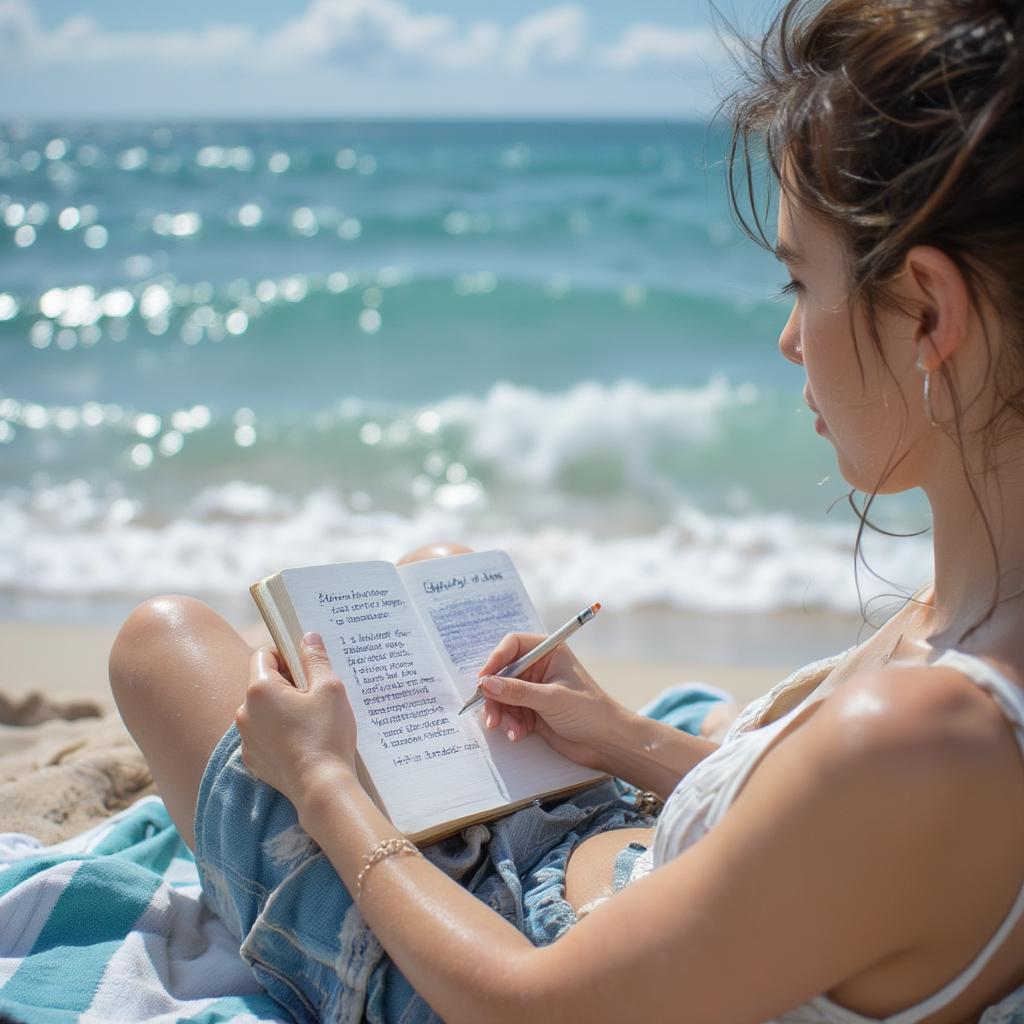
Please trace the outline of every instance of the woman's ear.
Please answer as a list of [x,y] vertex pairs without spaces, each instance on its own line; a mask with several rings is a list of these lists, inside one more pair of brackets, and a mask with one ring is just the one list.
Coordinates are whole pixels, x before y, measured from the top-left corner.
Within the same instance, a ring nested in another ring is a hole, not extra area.
[[914,334],[916,357],[923,369],[933,371],[953,355],[966,338],[970,308],[970,296],[964,276],[953,260],[938,248],[923,245],[911,248],[905,259],[905,287],[911,308],[919,310],[917,325]]

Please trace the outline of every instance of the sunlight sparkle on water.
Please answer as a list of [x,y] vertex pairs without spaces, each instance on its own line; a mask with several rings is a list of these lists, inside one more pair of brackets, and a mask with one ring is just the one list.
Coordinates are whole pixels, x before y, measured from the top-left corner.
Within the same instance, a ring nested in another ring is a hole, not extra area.
[[259,205],[253,202],[244,204],[238,211],[237,216],[238,221],[241,226],[249,228],[254,227],[260,224],[263,218],[263,214]]
[[338,224],[337,232],[340,238],[345,241],[353,241],[359,238],[362,232],[362,226],[359,220],[354,217],[347,217]]
[[101,249],[106,246],[108,239],[108,231],[104,226],[96,224],[91,226],[86,229],[83,235],[83,239],[86,246],[92,249]]
[[81,419],[84,426],[91,427],[95,427],[100,425],[103,421],[103,408],[98,402],[88,402],[83,405],[81,412]]
[[152,223],[153,232],[163,236],[184,237],[189,237],[198,233],[202,226],[202,219],[196,211],[186,211],[177,214],[161,213],[155,216]]
[[139,313],[145,320],[165,314],[171,308],[171,297],[168,291],[163,285],[153,284],[146,287],[139,301]]
[[59,409],[55,417],[55,423],[58,428],[63,431],[69,431],[73,430],[79,425],[80,419],[80,414],[77,409],[69,407]]
[[234,433],[234,441],[241,447],[248,447],[253,445],[256,439],[256,433],[254,427],[250,425],[242,425],[237,427]]
[[148,444],[140,443],[133,446],[130,450],[129,457],[133,465],[138,468],[146,468],[153,462],[154,454],[152,449]]
[[161,420],[159,416],[151,413],[144,413],[137,417],[135,421],[135,431],[141,436],[147,438],[153,438],[159,433],[161,426]]
[[359,320],[359,326],[361,330],[368,334],[375,334],[381,329],[382,323],[382,318],[380,312],[375,309],[365,309],[360,313]]
[[432,409],[428,409],[420,413],[416,419],[416,426],[423,434],[432,434],[437,432],[441,424],[441,418],[439,413]]
[[72,230],[79,226],[81,218],[79,210],[74,207],[66,207],[59,212],[58,219],[58,224],[60,228],[66,231]]
[[308,293],[308,283],[305,278],[298,276],[295,276],[286,278],[280,282],[279,289],[281,295],[286,301],[294,303],[299,302],[305,299]]
[[140,169],[145,166],[148,161],[149,157],[148,151],[143,146],[136,146],[123,151],[118,155],[117,160],[118,165],[122,170],[129,171],[134,171]]
[[232,335],[240,335],[245,332],[248,326],[248,316],[240,309],[234,309],[225,316],[225,328],[228,333]]
[[158,448],[161,454],[165,456],[172,456],[178,453],[182,448],[184,441],[183,435],[179,431],[172,430],[163,435],[158,442]]
[[316,235],[319,229],[317,218],[312,209],[308,207],[300,207],[293,212],[292,219],[292,225],[295,231],[308,237]]
[[359,435],[360,439],[364,444],[372,446],[377,444],[381,441],[383,434],[381,427],[376,422],[367,422],[360,428]]
[[125,289],[114,289],[101,297],[100,304],[103,314],[108,317],[116,318],[128,316],[134,307],[134,298],[131,293]]
[[53,326],[51,322],[43,320],[35,322],[30,330],[29,337],[30,343],[34,348],[41,349],[45,349],[50,345],[53,335]]

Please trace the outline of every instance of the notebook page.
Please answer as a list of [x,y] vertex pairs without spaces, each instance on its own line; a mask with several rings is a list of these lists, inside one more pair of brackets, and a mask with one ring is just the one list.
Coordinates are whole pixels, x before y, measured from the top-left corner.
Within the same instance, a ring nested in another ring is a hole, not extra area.
[[304,631],[320,631],[335,671],[345,684],[357,723],[359,752],[395,826],[408,834],[497,805],[503,795],[480,743],[479,730],[467,729],[456,713],[461,704],[413,608],[393,564],[384,561],[349,563],[284,570],[282,578]]
[[[410,563],[398,568],[427,631],[432,637],[464,704],[476,688],[477,672],[506,632],[546,632],[509,556],[503,551],[488,551]],[[509,803],[603,776],[566,759],[536,735],[512,744],[503,732],[483,729],[480,709],[472,709],[460,718],[471,721],[475,734],[485,746],[504,785]]]

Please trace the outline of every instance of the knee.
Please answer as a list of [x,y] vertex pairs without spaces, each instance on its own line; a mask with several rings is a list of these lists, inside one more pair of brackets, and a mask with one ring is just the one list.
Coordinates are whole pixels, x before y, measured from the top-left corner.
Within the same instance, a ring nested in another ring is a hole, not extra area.
[[453,555],[472,553],[473,549],[456,542],[443,541],[439,542],[432,542],[421,546],[403,555],[395,564],[401,565],[422,560]]
[[165,656],[168,645],[184,641],[197,629],[220,616],[201,600],[184,595],[171,594],[155,597],[144,601],[131,612],[116,635],[109,654],[108,671],[112,692],[119,705],[124,698],[144,684],[146,676],[145,669],[154,657]]

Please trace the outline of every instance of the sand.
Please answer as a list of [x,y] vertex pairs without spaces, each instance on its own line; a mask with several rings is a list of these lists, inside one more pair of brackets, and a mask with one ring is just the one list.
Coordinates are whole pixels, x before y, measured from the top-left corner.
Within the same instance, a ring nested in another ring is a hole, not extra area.
[[[117,626],[92,626],[13,621],[0,624],[0,648],[4,652],[5,680],[0,686],[0,832],[26,832],[50,844],[77,833],[153,791],[147,765],[117,715],[107,683],[107,657]],[[759,666],[683,663],[601,655],[586,657],[588,667],[611,694],[625,705],[637,708],[668,686],[683,681],[706,681],[731,692],[742,705],[764,692],[796,666]],[[248,626],[242,631],[252,645],[267,641],[262,624]]]

